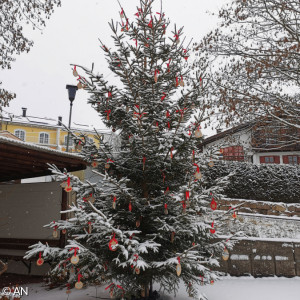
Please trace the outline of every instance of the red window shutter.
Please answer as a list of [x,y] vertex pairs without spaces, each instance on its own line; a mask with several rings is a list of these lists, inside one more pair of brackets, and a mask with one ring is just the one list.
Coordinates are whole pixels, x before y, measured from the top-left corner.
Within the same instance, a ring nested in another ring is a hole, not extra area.
[[280,164],[280,156],[274,156],[274,163],[276,164]]
[[260,163],[265,163],[265,156],[260,156]]
[[[288,156],[287,155],[283,155],[283,162],[284,164],[288,164],[289,163],[288,160]],[[299,161],[299,156],[298,159]]]

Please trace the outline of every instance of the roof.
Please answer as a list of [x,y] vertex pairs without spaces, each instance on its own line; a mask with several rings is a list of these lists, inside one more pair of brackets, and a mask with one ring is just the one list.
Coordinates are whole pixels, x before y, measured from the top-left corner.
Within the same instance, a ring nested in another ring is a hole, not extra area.
[[216,134],[205,139],[204,140],[200,145],[200,146],[204,146],[213,142],[221,139],[226,137],[243,130],[247,129],[252,128],[255,123],[256,122],[249,122],[247,123],[241,124],[237,126],[233,127],[229,129]]
[[[42,118],[43,117],[28,116],[24,117],[21,115],[17,115],[4,111],[1,114],[1,119],[0,121],[12,123],[25,125],[35,127],[41,127],[55,129],[64,129],[64,126],[58,124],[58,119],[55,119],[46,117]],[[95,130],[93,126],[89,125],[81,124],[74,122],[72,122],[71,127],[72,130],[92,133],[95,134]],[[101,129],[95,129],[100,133],[104,133],[109,134],[110,132],[109,130]]]
[[56,150],[34,144],[30,144],[22,141],[2,136],[0,136],[0,182],[28,178],[50,175],[52,174],[47,163],[56,165],[60,170],[67,169],[68,172],[82,170],[86,169],[87,163],[79,155]]

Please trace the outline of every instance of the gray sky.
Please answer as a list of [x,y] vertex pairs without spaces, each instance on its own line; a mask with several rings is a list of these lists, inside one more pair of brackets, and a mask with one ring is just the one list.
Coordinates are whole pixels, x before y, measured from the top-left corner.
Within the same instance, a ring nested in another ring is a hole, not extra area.
[[[67,95],[66,84],[76,84],[76,79],[72,74],[70,63],[88,66],[95,62],[94,70],[104,75],[108,81],[113,81],[114,76],[108,68],[104,56],[104,52],[100,49],[98,37],[108,46],[113,46],[110,29],[108,23],[112,19],[119,21],[119,13],[120,9],[117,0],[62,0],[62,6],[56,9],[43,31],[30,31],[29,35],[34,41],[34,45],[30,52],[17,56],[16,62],[12,64],[12,70],[1,71],[0,77],[4,88],[17,93],[17,98],[11,102],[10,107],[4,110],[17,114],[21,114],[21,107],[28,107],[28,115],[56,118],[61,115],[65,124],[67,124],[69,111],[69,101]],[[197,42],[217,24],[217,18],[205,12],[216,12],[229,0],[163,0],[163,10],[171,22],[171,29],[175,22],[178,27],[183,26],[187,41],[192,38]],[[72,121],[82,124],[92,124],[97,128],[105,128],[97,114],[86,102],[88,95],[85,91],[81,90],[77,94],[74,103]],[[140,4],[138,0],[119,0],[131,22],[135,18],[136,6]],[[156,0],[156,11],[159,11],[160,1]]]

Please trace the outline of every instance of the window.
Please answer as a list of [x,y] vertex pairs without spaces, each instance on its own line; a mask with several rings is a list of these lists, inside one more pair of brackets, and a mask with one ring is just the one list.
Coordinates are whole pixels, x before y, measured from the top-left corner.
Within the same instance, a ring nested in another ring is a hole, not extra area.
[[260,156],[260,163],[276,164],[280,164],[280,156]]
[[[71,135],[69,137],[69,146],[73,146],[73,139]],[[65,141],[65,145],[67,145],[68,135],[67,135],[64,137]]]
[[14,134],[15,136],[24,141],[25,141],[25,131],[20,129],[16,130],[15,129]]
[[40,133],[39,138],[39,143],[42,144],[49,144],[49,134],[47,133]]
[[296,165],[300,163],[300,156],[296,155],[284,155],[283,158],[283,163],[286,164]]
[[223,160],[238,161],[244,161],[244,151],[242,146],[233,146],[229,147],[223,148]]

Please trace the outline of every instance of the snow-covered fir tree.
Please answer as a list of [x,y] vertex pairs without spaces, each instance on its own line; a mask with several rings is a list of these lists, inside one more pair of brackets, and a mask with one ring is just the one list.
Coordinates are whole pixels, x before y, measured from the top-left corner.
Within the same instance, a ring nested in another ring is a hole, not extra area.
[[197,285],[215,282],[219,273],[213,270],[225,247],[229,247],[231,242],[217,239],[222,217],[214,213],[227,178],[218,179],[215,186],[207,188],[205,179],[200,172],[213,166],[213,155],[203,158],[198,146],[202,138],[201,125],[211,113],[211,107],[200,98],[204,80],[199,73],[192,79],[189,61],[189,45],[184,46],[183,32],[181,28],[170,29],[170,23],[163,12],[152,11],[153,0],[141,0],[132,23],[122,8],[120,14],[121,22],[109,24],[114,35],[114,45],[113,49],[101,43],[110,69],[120,80],[120,85],[109,85],[102,76],[85,67],[74,66],[73,73],[79,80],[79,88],[83,87],[90,95],[88,102],[96,109],[106,126],[118,134],[120,140],[116,148],[102,141],[99,148],[82,137],[76,141],[83,146],[82,153],[102,178],[102,186],[81,181],[76,177],[53,168],[59,180],[64,181],[67,189],[76,194],[76,200],[65,213],[70,216],[66,221],[58,220],[47,225],[55,232],[59,231],[66,236],[67,243],[64,248],[54,248],[40,243],[33,245],[27,256],[40,256],[39,263],[43,259],[51,262],[51,278],[59,284],[79,288],[83,285],[105,283],[111,295],[118,298],[127,297],[149,297],[154,299],[153,290],[154,283],[167,292],[176,293],[181,279],[191,297],[197,295]]

